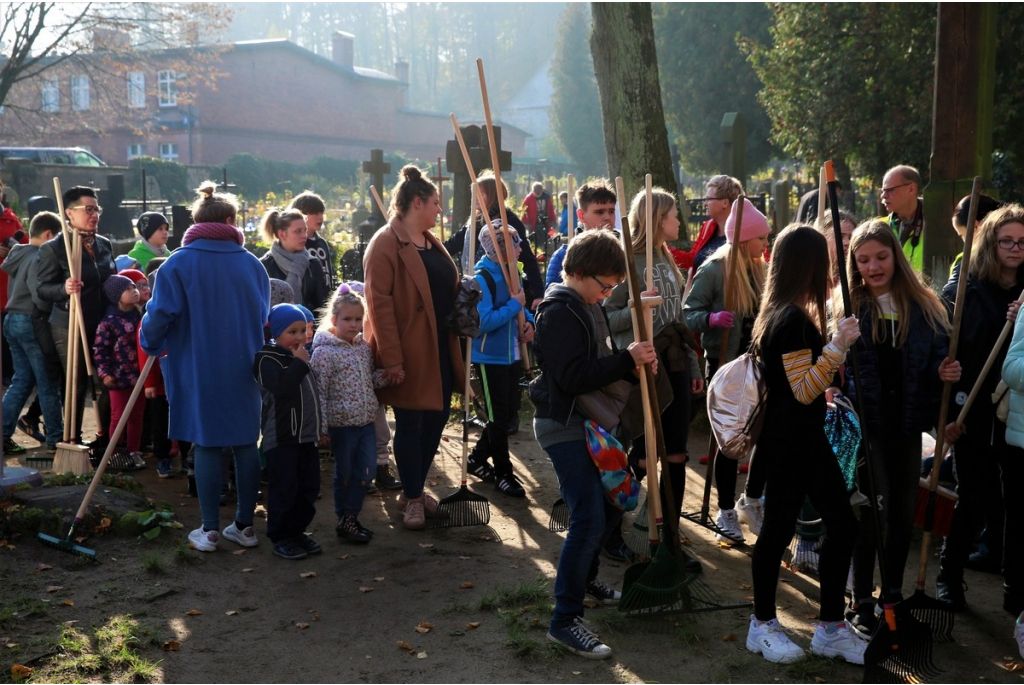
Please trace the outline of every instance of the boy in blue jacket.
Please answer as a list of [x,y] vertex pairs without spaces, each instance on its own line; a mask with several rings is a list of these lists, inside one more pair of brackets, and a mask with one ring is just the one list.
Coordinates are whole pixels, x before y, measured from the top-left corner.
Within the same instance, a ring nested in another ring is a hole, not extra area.
[[[492,228],[499,244],[494,244],[489,227],[485,225],[479,235],[479,244],[485,253],[475,266],[475,273],[482,292],[482,298],[478,305],[480,316],[480,335],[474,339],[471,359],[481,380],[488,413],[488,422],[469,458],[469,472],[487,482],[495,482],[497,490],[514,497],[525,497],[525,491],[514,473],[509,455],[507,429],[520,392],[518,381],[522,374],[519,342],[531,342],[534,331],[533,317],[525,307],[525,295],[522,289],[512,296],[503,276],[498,254],[505,255],[505,237],[498,220]],[[521,250],[519,233],[509,230],[515,260]],[[521,330],[517,318],[520,311],[525,312],[525,320]],[[488,462],[488,457],[493,459],[493,469]]]

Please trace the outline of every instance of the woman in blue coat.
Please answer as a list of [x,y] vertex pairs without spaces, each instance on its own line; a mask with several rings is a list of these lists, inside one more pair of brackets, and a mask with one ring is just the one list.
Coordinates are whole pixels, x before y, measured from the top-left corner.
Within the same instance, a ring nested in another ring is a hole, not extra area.
[[263,329],[269,315],[269,277],[260,262],[243,247],[243,235],[234,225],[238,207],[234,195],[215,193],[215,184],[208,180],[199,189],[199,197],[191,208],[196,222],[183,236],[182,244],[159,269],[159,277],[142,324],[140,340],[146,354],[167,353],[161,364],[170,409],[169,438],[194,442],[196,481],[203,524],[189,535],[190,544],[200,551],[215,552],[219,541],[219,500],[221,485],[221,449],[227,446],[234,450],[238,503],[234,522],[222,531],[225,537],[247,548],[257,544],[252,524],[259,483],[260,464],[256,443],[260,432],[261,392],[252,375],[252,364],[264,341]]

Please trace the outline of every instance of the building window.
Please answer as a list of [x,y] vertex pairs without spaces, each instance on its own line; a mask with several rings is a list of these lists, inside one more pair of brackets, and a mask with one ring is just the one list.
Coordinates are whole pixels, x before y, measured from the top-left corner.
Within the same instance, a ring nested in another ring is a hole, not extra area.
[[43,78],[41,89],[42,99],[42,111],[47,112],[59,112],[59,83],[56,77]]
[[177,106],[177,97],[176,76],[174,72],[170,70],[158,71],[159,106],[164,107]]
[[71,77],[72,111],[85,111],[90,109],[90,94],[89,89],[90,85],[88,76],[81,75]]
[[133,108],[144,108],[146,104],[145,99],[145,74],[142,72],[129,72],[127,84],[128,100],[129,106]]
[[127,158],[129,161],[135,158],[145,156],[145,148],[144,144],[131,144],[127,146]]
[[179,159],[178,144],[174,143],[160,143],[160,150],[159,154],[161,159],[173,161],[177,161]]

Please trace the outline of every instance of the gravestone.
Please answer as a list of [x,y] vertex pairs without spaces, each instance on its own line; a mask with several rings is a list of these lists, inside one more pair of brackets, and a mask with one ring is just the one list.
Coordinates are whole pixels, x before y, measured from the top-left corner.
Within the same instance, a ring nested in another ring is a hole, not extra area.
[[739,180],[742,185],[746,188],[746,125],[743,116],[737,112],[729,112],[724,115],[720,128],[721,134],[721,172]]
[[791,219],[790,208],[790,186],[787,181],[781,180],[773,183],[773,199],[772,203],[773,211],[773,225],[775,232],[789,224]]
[[444,176],[442,172],[442,159],[437,157],[436,175],[430,177],[430,180],[434,183],[437,188],[439,203],[442,209],[442,213],[440,227],[440,240],[445,241],[444,226],[445,216],[447,212],[447,208],[445,204],[444,187],[444,182],[450,180],[450,176]]
[[29,217],[33,217],[40,212],[46,211],[58,213],[58,206],[56,201],[48,196],[41,195],[37,196],[33,196],[28,199],[28,213]]
[[357,246],[346,251],[341,257],[341,267],[344,280],[364,282],[364,270],[363,261],[367,244],[383,224],[377,225],[377,219],[378,213],[367,215],[357,226],[356,230],[358,238]]
[[121,204],[125,198],[124,176],[120,174],[107,175],[107,188],[98,190],[98,202],[103,208],[103,213],[99,216],[98,231],[110,239],[123,238],[134,238],[131,218],[128,212]]
[[[475,178],[471,178],[470,171],[466,166],[457,140],[447,141],[445,159],[448,172],[453,175],[453,213],[452,226],[462,226],[468,219],[470,212],[470,201],[471,185]],[[460,131],[467,148],[474,173],[479,174],[482,170],[492,168],[492,163],[488,137],[485,129],[478,125],[460,126]],[[499,169],[502,173],[512,169],[512,153],[501,149],[501,128],[495,125],[494,130],[495,143],[498,149]]]
[[[371,185],[375,187],[379,195],[383,199],[383,193],[384,185],[383,181],[384,175],[391,172],[391,164],[384,161],[382,149],[371,149],[371,156],[369,161],[363,161],[362,166],[363,171],[371,175]],[[371,204],[371,213],[378,221],[377,226],[381,226],[385,223],[386,217],[382,215],[374,200]]]

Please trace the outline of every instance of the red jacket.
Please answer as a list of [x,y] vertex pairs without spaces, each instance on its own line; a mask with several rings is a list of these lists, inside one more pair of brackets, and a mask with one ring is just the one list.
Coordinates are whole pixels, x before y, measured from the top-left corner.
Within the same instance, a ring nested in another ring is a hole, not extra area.
[[[523,201],[522,206],[524,210],[522,221],[529,230],[533,231],[538,222],[537,211],[537,196],[531,191]],[[555,202],[553,198],[545,192],[541,195],[547,195],[548,228],[557,227],[558,223],[555,206]]]
[[708,219],[701,227],[697,238],[689,251],[673,250],[673,254],[677,265],[682,271],[687,271],[692,267],[696,256],[699,252],[717,232],[718,226],[716,222],[712,219]]
[[[28,244],[28,236],[24,232],[23,226],[14,212],[8,207],[3,207],[3,211],[0,214],[0,245],[3,245],[19,231],[23,231],[23,236],[19,242],[22,244]],[[9,275],[4,271],[0,270],[0,311],[6,311],[8,296],[8,283]],[[0,264],[2,264],[4,258],[0,257]]]

